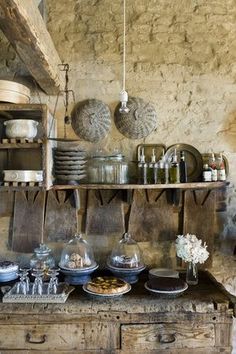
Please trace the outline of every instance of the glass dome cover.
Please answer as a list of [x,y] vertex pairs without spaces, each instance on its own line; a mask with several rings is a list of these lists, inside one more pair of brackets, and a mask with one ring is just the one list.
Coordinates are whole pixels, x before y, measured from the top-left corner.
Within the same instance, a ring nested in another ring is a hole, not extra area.
[[95,263],[93,251],[88,242],[84,239],[83,238],[81,234],[76,234],[73,239],[70,240],[65,246],[61,254],[61,258],[59,266],[64,269],[73,270],[83,270],[97,266],[96,265],[96,261]]
[[142,255],[142,253],[136,241],[132,239],[130,234],[129,233],[125,233],[122,238],[118,243],[113,249],[111,254],[108,259],[108,264],[109,266],[117,268],[136,269],[144,266]]

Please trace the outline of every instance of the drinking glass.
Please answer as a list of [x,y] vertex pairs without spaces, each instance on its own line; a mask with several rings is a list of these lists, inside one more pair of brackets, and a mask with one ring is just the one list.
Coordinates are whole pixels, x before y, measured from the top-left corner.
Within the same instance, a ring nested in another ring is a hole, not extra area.
[[58,283],[58,279],[57,277],[59,273],[59,269],[50,269],[48,273],[50,277],[50,280],[48,284],[47,293],[50,294],[55,294],[57,293]]
[[44,274],[42,270],[38,269],[34,269],[32,273],[32,274],[35,278],[32,289],[32,293],[34,296],[34,294],[38,295],[42,295],[43,289],[43,281],[42,279]]

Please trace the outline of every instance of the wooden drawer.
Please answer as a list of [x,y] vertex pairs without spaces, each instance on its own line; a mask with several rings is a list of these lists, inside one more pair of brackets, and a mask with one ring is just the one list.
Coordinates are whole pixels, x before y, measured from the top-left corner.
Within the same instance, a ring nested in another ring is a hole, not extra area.
[[136,349],[140,351],[145,349],[147,350],[175,348],[195,348],[214,347],[215,343],[215,332],[213,324],[175,323],[162,323],[158,324],[151,324],[129,325],[121,325],[121,349]]
[[118,347],[117,338],[116,332],[112,325],[101,323],[82,323],[78,324],[68,324],[22,325],[0,325],[0,350],[7,349],[15,349],[51,351],[61,351],[89,349],[93,350],[94,349],[100,350],[101,349],[114,349]]

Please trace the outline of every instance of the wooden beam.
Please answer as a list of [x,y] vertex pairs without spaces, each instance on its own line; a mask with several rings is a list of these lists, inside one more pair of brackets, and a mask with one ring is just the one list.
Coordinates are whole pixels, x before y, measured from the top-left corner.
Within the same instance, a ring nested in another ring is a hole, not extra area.
[[40,87],[48,94],[56,94],[63,86],[63,77],[58,67],[61,62],[60,58],[56,50],[52,40],[38,9],[37,4],[34,0],[0,0],[0,28],[8,39]]

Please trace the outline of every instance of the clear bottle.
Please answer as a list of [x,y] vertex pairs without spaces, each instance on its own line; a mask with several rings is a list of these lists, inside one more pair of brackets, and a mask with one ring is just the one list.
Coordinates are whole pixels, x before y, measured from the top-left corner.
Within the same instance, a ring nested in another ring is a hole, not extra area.
[[166,182],[166,178],[165,173],[166,175],[165,167],[165,163],[162,155],[162,158],[158,161],[157,172],[157,182],[155,183],[161,184],[165,184]]
[[179,165],[180,173],[180,183],[186,183],[187,181],[187,164],[186,164],[184,151],[180,151],[180,161]]
[[155,149],[152,149],[152,153],[151,160],[148,164],[147,176],[147,180],[148,184],[151,184],[155,183],[155,177],[154,168],[156,164],[156,160]]
[[225,181],[226,179],[225,163],[221,152],[220,155],[217,159],[217,180],[220,181]]
[[169,170],[169,177],[170,183],[180,183],[180,176],[179,165],[177,156],[176,149],[175,150],[172,160]]
[[212,181],[217,181],[217,168],[216,161],[214,153],[212,153],[210,158],[209,159],[209,167],[211,168],[212,172]]
[[168,184],[169,182],[169,163],[166,161],[164,165],[165,171],[165,182],[163,183]]
[[142,148],[142,151],[140,156],[140,160],[138,164],[138,176],[139,184],[147,184],[147,171],[148,165],[145,160],[144,148]]
[[202,178],[204,182],[211,182],[212,180],[212,170],[209,166],[208,164],[204,164],[203,167],[203,171]]

